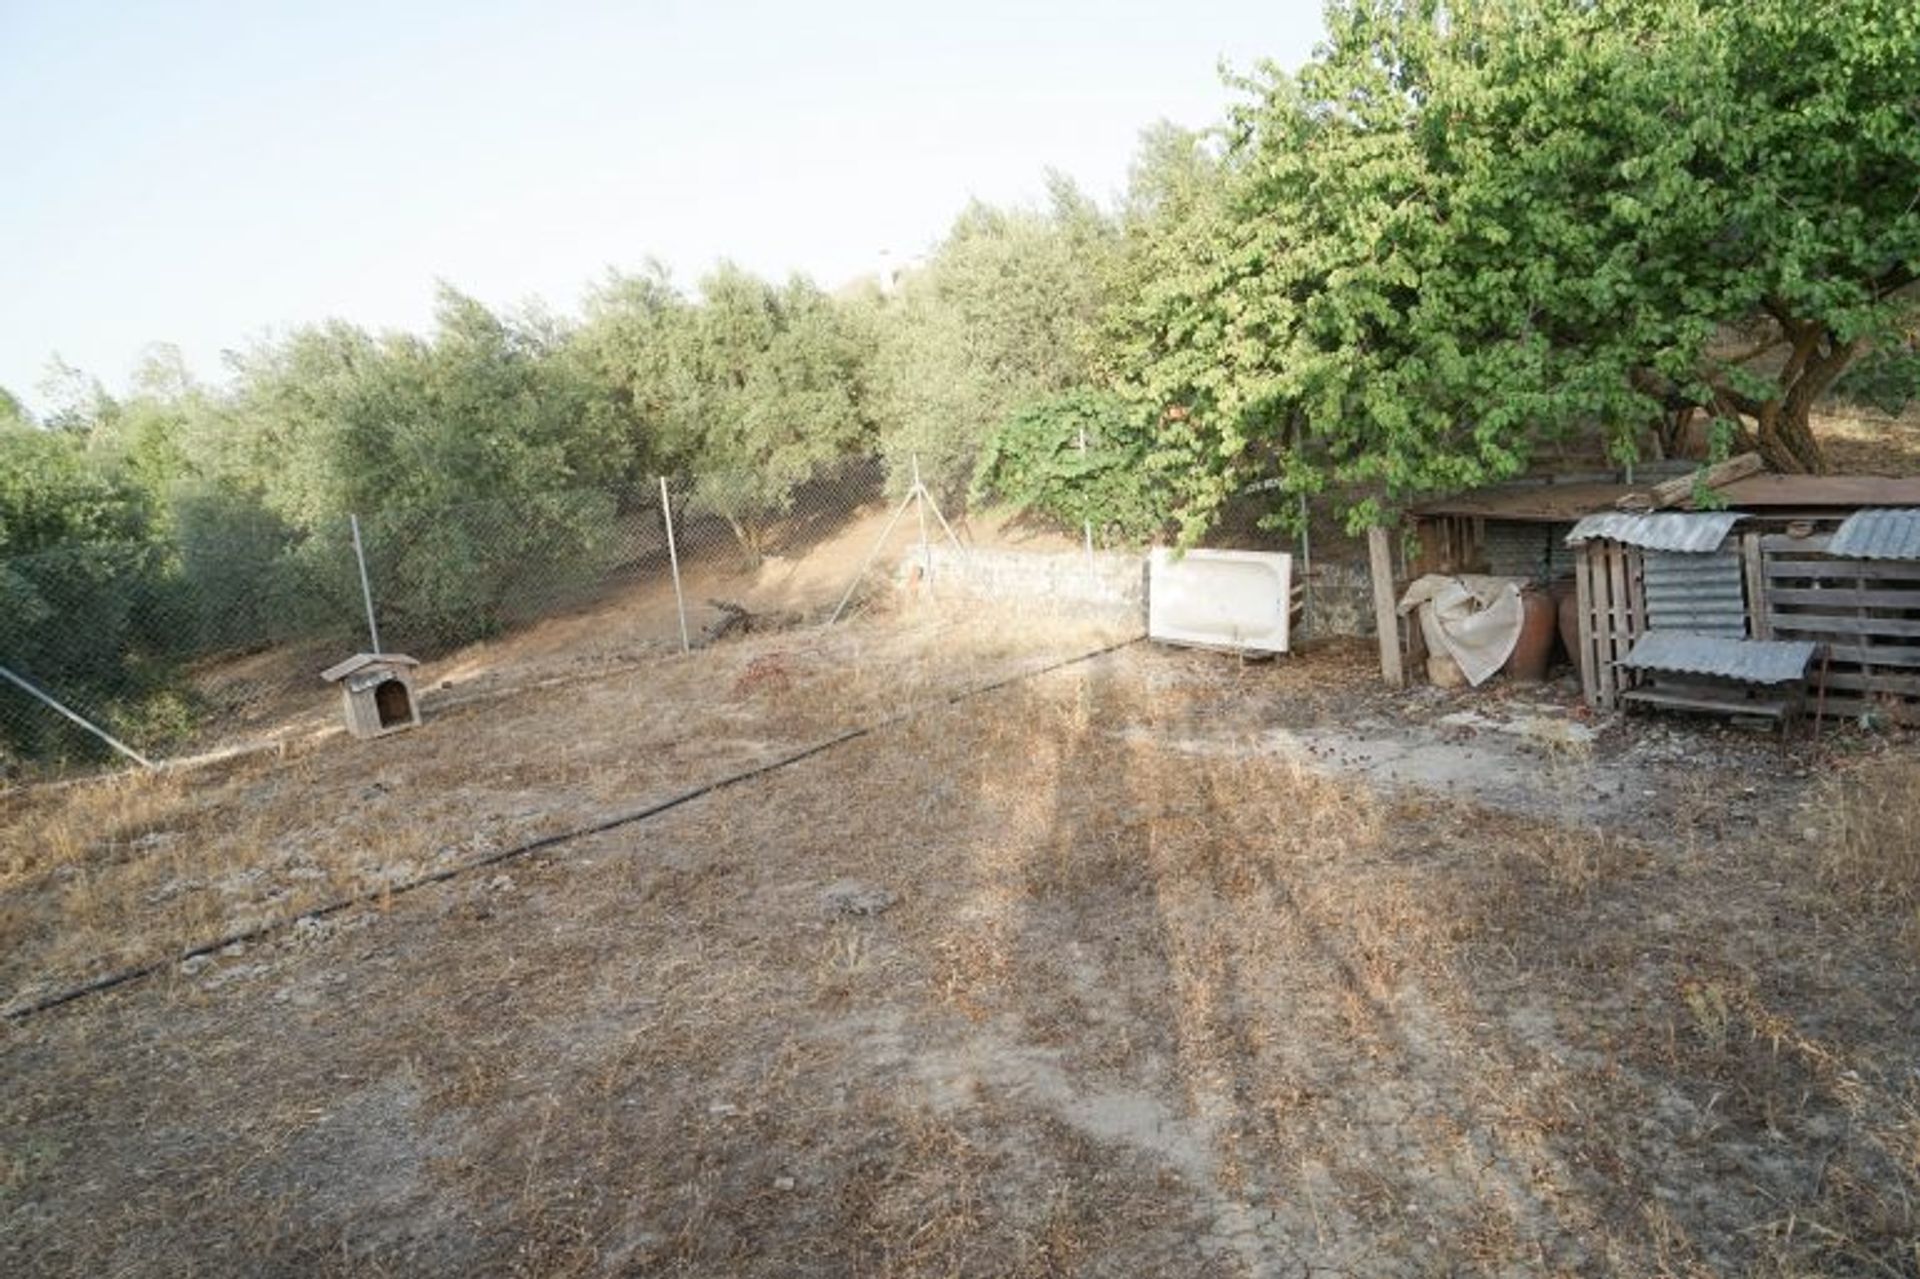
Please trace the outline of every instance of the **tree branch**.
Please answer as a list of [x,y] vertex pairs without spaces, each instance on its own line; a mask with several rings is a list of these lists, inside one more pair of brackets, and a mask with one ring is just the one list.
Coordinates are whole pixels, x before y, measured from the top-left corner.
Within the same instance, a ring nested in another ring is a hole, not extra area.
[[1735,355],[1720,357],[1724,364],[1743,365],[1788,340],[1783,326],[1780,331],[1772,333],[1751,347]]
[[1873,279],[1872,284],[1876,298],[1882,298],[1920,280],[1920,273],[1901,263],[1896,263],[1886,271]]

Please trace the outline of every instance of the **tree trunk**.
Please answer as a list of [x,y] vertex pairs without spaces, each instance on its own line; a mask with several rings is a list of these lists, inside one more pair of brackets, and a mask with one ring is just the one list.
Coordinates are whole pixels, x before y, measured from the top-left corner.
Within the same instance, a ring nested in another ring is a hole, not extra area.
[[726,515],[726,519],[744,556],[747,568],[751,569],[758,568],[764,558],[762,550],[764,539],[759,527],[732,515]]
[[1754,434],[1754,446],[1773,472],[1791,474],[1824,474],[1829,470],[1824,451],[1812,432],[1807,405],[1803,404],[1795,411],[1793,406],[1773,401],[1768,403]]
[[1716,410],[1742,423],[1750,447],[1760,453],[1772,471],[1793,474],[1823,474],[1829,470],[1825,454],[1810,425],[1810,412],[1817,401],[1853,361],[1863,345],[1859,339],[1840,343],[1826,327],[1794,320],[1782,310],[1775,309],[1776,317],[1791,343],[1791,351],[1778,376],[1780,394],[1765,400],[1756,400],[1724,385],[1715,385]]

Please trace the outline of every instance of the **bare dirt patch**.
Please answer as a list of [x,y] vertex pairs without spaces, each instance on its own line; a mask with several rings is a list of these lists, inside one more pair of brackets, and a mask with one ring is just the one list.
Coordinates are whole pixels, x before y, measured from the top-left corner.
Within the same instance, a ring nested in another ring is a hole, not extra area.
[[[1909,906],[1867,897],[1837,847],[1887,829],[1873,804],[1815,831],[1856,776],[1904,766],[1899,757],[1820,756],[1828,781],[1768,780],[1747,821],[1714,802],[1671,802],[1658,830],[1500,806],[1265,747],[1264,733],[1330,731],[1383,710],[1359,655],[1333,647],[1264,666],[1136,647],[916,717],[661,817],[282,935],[196,969],[9,1026],[1,1040],[0,1265],[24,1273],[239,1273],[820,1274],[1889,1274],[1913,1268],[1920,1171],[1920,1036]],[[450,719],[462,750],[416,735],[329,777],[332,786],[467,775],[466,817],[525,804],[542,816],[599,803],[587,779],[634,771],[607,795],[643,794],[656,774],[636,765],[537,774],[532,750],[490,773],[482,722]],[[780,696],[873,713],[898,703],[903,669],[952,680],[928,647],[892,666],[872,636],[860,680],[836,687],[805,652]],[[1705,734],[1690,776],[1706,800],[1755,781],[1754,756]],[[698,685],[712,712],[778,686],[748,672],[769,650],[743,645]],[[583,684],[545,712],[591,726],[603,711]],[[762,707],[728,734],[760,741],[799,709]],[[646,720],[632,703],[585,735],[617,742]],[[1460,709],[1437,705],[1412,715],[1415,729]],[[714,762],[692,743],[672,767]],[[1601,740],[1596,765],[1630,752]]]

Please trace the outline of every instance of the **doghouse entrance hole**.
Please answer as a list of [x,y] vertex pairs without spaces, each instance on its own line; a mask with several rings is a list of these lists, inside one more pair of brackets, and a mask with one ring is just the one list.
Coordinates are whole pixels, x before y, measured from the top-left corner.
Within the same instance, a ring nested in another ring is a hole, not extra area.
[[409,696],[405,684],[398,680],[385,680],[374,689],[374,698],[379,725],[383,729],[412,722],[412,713]]

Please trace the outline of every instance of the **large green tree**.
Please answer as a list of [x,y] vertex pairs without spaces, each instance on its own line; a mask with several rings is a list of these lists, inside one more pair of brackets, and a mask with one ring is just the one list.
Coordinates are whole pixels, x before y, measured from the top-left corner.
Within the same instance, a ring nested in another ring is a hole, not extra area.
[[679,369],[691,335],[692,305],[673,285],[664,264],[652,260],[638,273],[613,272],[587,294],[584,319],[568,341],[563,357],[601,392],[588,406],[589,412],[605,420],[607,433],[621,440],[633,483],[659,471],[685,466],[699,453],[700,435],[676,435],[686,427],[685,416],[674,412],[681,376]]
[[1183,256],[1129,308],[1126,353],[1143,395],[1167,408],[1163,453],[1184,472],[1189,510],[1203,513],[1245,478],[1278,474],[1291,489],[1347,482],[1387,498],[1512,476],[1542,441],[1598,429],[1627,457],[1663,409],[1698,404],[1781,469],[1819,469],[1824,462],[1807,421],[1812,404],[1855,359],[1892,334],[1920,257],[1919,9],[1894,0],[1815,5],[1778,0],[1463,0],[1343,0],[1328,9],[1329,42],[1295,77],[1268,72],[1233,118],[1228,196]]
[[953,495],[966,490],[986,438],[1022,405],[1081,386],[1095,374],[1099,321],[1111,295],[1117,240],[1112,222],[1069,182],[1055,175],[1046,210],[1003,209],[977,204],[965,211],[925,265],[908,273],[884,311],[880,352],[882,445],[894,473],[903,475],[916,457],[928,482]]
[[874,426],[869,377],[871,337],[859,317],[800,276],[778,286],[725,263],[701,281],[700,300],[675,327],[676,346],[666,366],[666,387],[661,424],[669,452],[698,474],[694,497],[701,508],[727,519],[749,556],[758,556],[773,522],[786,513],[795,490],[834,460],[873,447]]

